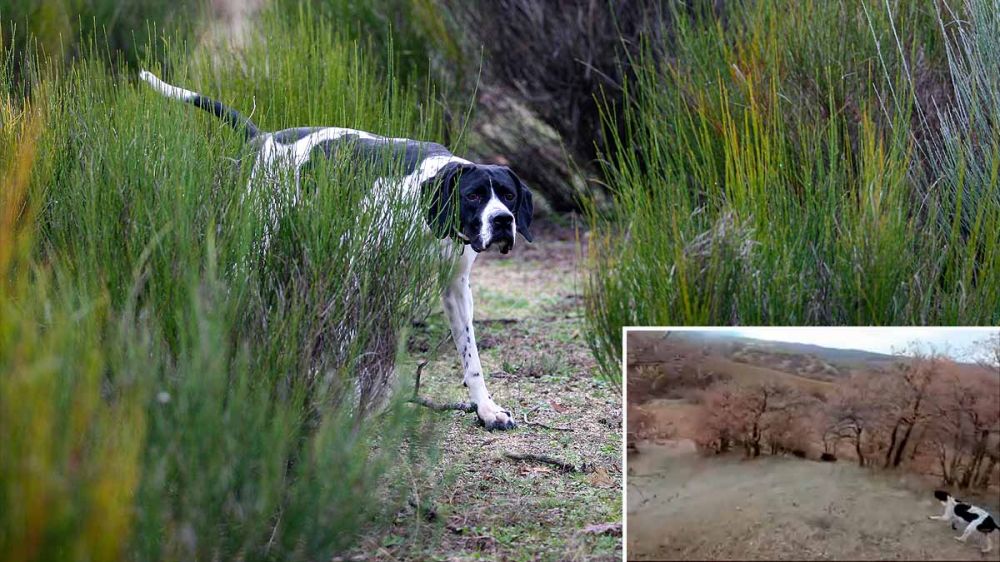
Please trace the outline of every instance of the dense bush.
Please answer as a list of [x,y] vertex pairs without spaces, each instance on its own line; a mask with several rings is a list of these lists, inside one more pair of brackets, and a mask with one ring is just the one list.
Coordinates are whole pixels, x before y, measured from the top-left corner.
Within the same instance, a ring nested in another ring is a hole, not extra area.
[[[328,559],[354,542],[359,528],[398,508],[401,488],[383,475],[414,446],[421,446],[433,435],[422,414],[386,396],[403,330],[433,302],[437,284],[449,269],[436,244],[412,219],[411,201],[394,201],[379,210],[361,204],[378,171],[335,160],[314,176],[305,204],[294,207],[265,188],[246,194],[250,158],[238,134],[207,114],[157,95],[132,76],[113,76],[102,57],[89,54],[62,73],[57,64],[32,75],[31,99],[3,97],[0,153],[0,425],[0,552],[14,560],[77,559]],[[269,13],[261,39],[249,42],[242,53],[204,55],[172,43],[165,48],[166,79],[223,99],[271,130],[307,123],[335,123],[400,136],[439,139],[438,114],[414,88],[402,87],[325,19],[304,8],[291,16]],[[278,206],[281,218],[267,250],[260,245],[269,206]],[[15,91],[12,64],[2,68],[3,91]],[[385,412],[361,425],[358,411]]]
[[[0,34],[6,56],[12,57],[12,85],[24,86],[25,81],[21,74],[24,64],[30,59],[35,61],[44,60],[60,65],[83,56],[88,49],[99,45],[102,52],[113,55],[107,58],[113,69],[119,69],[124,65],[136,65],[139,61],[162,57],[162,51],[149,41],[159,30],[172,29],[175,36],[192,37],[195,23],[207,13],[207,0],[132,0],[125,2],[114,0],[0,0]],[[37,52],[42,58],[34,58]]]
[[[542,192],[554,210],[563,212],[581,209],[580,195],[603,191],[602,184],[594,178],[600,151],[611,149],[601,124],[600,107],[603,102],[617,108],[624,101],[623,82],[630,73],[630,57],[637,56],[643,42],[658,44],[659,35],[669,28],[667,2],[652,0],[605,2],[502,0],[491,2],[470,2],[459,0],[438,0],[464,53],[459,65],[466,91],[477,85],[481,92],[477,103],[480,125],[475,150],[504,158],[518,167],[518,173]],[[578,177],[582,170],[586,183]]]
[[[1000,319],[1000,209],[996,170],[998,159],[996,85],[988,60],[996,60],[996,15],[987,1],[976,1],[966,9],[977,16],[962,24],[915,4],[900,4],[898,12],[851,2],[726,3],[723,26],[716,17],[674,18],[670,59],[640,58],[626,87],[635,101],[624,109],[625,132],[613,138],[607,170],[615,207],[606,215],[592,208],[586,301],[590,343],[608,373],[617,373],[622,325],[717,324],[996,324]],[[944,67],[948,52],[959,95],[955,105],[922,93],[917,84],[933,84],[935,64]],[[941,27],[965,29],[956,42],[945,42]],[[936,122],[918,116],[941,110],[944,117]],[[608,114],[608,130],[614,134],[618,117]],[[964,112],[974,112],[971,119],[957,119]]]

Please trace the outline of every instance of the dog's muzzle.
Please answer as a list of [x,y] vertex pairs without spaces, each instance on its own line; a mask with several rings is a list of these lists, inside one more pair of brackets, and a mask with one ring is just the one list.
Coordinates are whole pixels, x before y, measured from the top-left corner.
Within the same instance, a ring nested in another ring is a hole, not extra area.
[[477,237],[469,243],[475,252],[480,253],[487,251],[492,247],[496,246],[502,254],[508,254],[514,245],[513,235],[500,233],[493,236],[484,244],[481,237]]
[[502,254],[506,254],[513,248],[515,235],[513,226],[514,216],[505,213],[494,216],[490,218],[492,235],[486,246],[487,248],[495,244]]

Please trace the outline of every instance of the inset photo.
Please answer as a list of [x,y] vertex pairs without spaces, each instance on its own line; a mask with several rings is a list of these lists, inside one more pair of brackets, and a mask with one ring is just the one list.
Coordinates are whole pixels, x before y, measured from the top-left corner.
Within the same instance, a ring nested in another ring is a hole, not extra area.
[[625,335],[626,421],[626,551],[628,560],[805,559],[1000,560],[1000,328],[842,328],[798,327],[794,328],[627,328]]

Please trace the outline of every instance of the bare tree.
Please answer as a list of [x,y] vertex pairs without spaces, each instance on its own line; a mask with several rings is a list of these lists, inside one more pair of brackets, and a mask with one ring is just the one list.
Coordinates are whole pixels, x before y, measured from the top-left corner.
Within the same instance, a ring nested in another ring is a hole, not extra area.
[[890,378],[893,384],[888,388],[885,398],[889,402],[888,423],[891,430],[883,466],[895,468],[901,464],[903,456],[915,427],[926,421],[931,414],[928,401],[931,384],[940,373],[942,358],[935,354],[923,354],[915,350],[908,361],[898,363]]
[[865,466],[868,461],[865,454],[865,438],[876,431],[880,420],[885,419],[885,408],[881,401],[886,381],[885,375],[868,372],[854,374],[839,384],[827,407],[828,424],[826,434],[828,439],[836,442],[846,439],[852,443],[860,466]]
[[804,416],[804,410],[807,405],[815,404],[815,398],[786,385],[772,382],[743,385],[727,381],[714,384],[704,393],[702,399],[704,416],[702,426],[705,432],[701,441],[724,453],[733,442],[740,443],[747,458],[759,457],[765,445],[769,445],[772,453],[778,453],[790,448],[788,444],[801,436],[795,427]]
[[701,399],[702,404],[700,430],[696,440],[699,446],[713,450],[718,453],[728,452],[735,436],[735,429],[739,424],[735,417],[740,399],[736,387],[728,383],[718,383],[705,390]]

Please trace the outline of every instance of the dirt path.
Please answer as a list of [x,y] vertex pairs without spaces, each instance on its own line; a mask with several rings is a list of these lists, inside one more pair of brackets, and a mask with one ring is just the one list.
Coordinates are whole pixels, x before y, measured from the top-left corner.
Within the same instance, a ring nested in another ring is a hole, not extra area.
[[978,539],[963,545],[949,538],[958,534],[942,522],[928,520],[926,516],[940,514],[941,505],[932,498],[926,485],[902,479],[897,475],[883,475],[845,463],[826,463],[790,458],[764,458],[747,462],[737,456],[701,457],[690,447],[675,444],[669,448],[649,444],[628,459],[628,550],[630,559],[894,559],[1000,560],[997,545],[989,555],[980,554]]
[[[475,325],[488,386],[495,401],[514,412],[520,426],[514,431],[489,433],[476,425],[475,414],[441,413],[444,428],[438,470],[416,484],[424,499],[435,507],[436,517],[430,523],[410,511],[400,515],[391,535],[369,539],[364,550],[380,559],[462,560],[473,559],[528,560],[621,560],[622,537],[583,531],[586,526],[621,521],[621,397],[596,376],[594,363],[583,338],[574,231],[549,227],[538,230],[535,244],[518,246],[511,255],[486,254],[478,259],[471,279],[475,298]],[[461,381],[461,364],[449,339],[423,373],[421,394],[439,402],[467,400]],[[440,312],[410,337],[410,349],[423,357],[448,333]],[[503,456],[507,453],[547,455],[578,466],[584,463],[596,467],[592,472],[566,474],[542,464],[517,462]],[[571,430],[559,431],[523,424],[524,413],[533,422]]]

